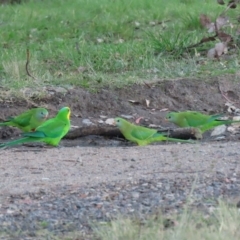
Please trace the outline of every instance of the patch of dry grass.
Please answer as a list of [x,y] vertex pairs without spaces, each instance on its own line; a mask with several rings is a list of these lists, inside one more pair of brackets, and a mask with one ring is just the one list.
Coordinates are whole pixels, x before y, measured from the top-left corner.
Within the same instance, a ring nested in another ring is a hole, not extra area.
[[240,212],[236,207],[230,206],[222,202],[220,202],[219,206],[214,209],[210,214],[205,214],[201,212],[184,211],[181,215],[172,216],[167,219],[162,216],[153,217],[142,222],[127,218],[120,218],[109,223],[103,224],[97,227],[95,230],[96,235],[103,240],[157,240],[182,240],[189,239],[202,240],[206,239],[213,240],[236,240],[240,239]]

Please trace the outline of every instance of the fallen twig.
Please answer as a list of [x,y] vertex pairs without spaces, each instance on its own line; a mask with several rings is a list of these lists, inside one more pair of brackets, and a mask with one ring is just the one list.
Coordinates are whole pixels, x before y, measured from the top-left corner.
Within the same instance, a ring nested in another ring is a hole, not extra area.
[[27,51],[27,59],[25,67],[27,74],[27,75],[35,80],[37,80],[30,72],[28,68],[28,67],[30,60],[30,53],[28,48]]

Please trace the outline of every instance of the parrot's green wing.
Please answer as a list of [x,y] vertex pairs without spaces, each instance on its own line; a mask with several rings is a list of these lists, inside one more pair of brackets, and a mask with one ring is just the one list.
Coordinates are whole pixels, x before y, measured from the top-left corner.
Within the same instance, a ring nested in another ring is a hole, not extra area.
[[180,127],[196,127],[212,122],[217,119],[223,116],[223,114],[209,115],[203,114],[199,112],[195,111],[187,111],[183,112],[170,112],[166,115],[166,119],[169,121],[174,123]]
[[66,123],[60,120],[53,118],[55,119],[51,119],[44,123],[40,126],[37,128],[35,132],[24,133],[23,136],[36,137],[45,137],[56,138],[60,137],[63,133],[64,129],[66,125]]
[[45,121],[48,115],[48,111],[44,108],[33,108],[35,109],[31,109],[15,117],[11,117],[7,118],[7,120],[2,123],[0,123],[0,126],[11,126],[20,128],[22,131],[26,132],[34,130]]
[[159,134],[157,131],[157,130],[145,128],[146,127],[136,126],[133,125],[132,128],[131,132],[130,132],[133,137],[140,140],[146,140],[152,137],[160,136],[162,135],[163,137],[163,134]]
[[16,117],[10,117],[4,122],[9,122],[15,124],[16,126],[18,125],[22,127],[25,127],[29,125],[30,123],[30,122],[32,115],[30,111],[27,111]]
[[226,125],[234,123],[239,123],[240,121],[238,120],[215,120],[213,121],[203,125],[199,126],[199,128],[203,134],[206,130],[207,131],[215,127],[226,124]]
[[29,125],[31,117],[32,116],[26,113],[25,113],[21,115],[23,116],[21,118],[20,116],[14,117],[8,117],[6,121],[0,123],[0,126],[8,126],[23,127],[23,128]]
[[182,114],[186,120],[188,124],[188,127],[197,127],[202,125],[205,124],[212,122],[217,119],[223,116],[223,114],[210,115],[206,115],[199,112],[189,111],[185,112],[182,112]]

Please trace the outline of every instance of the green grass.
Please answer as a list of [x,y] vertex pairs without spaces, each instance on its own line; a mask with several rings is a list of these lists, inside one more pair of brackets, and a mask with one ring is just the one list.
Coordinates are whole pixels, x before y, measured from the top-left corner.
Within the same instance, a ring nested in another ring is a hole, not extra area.
[[[70,1],[60,0],[43,1],[29,0],[21,4],[7,5],[1,6],[0,24],[1,30],[0,40],[1,44],[0,65],[0,83],[2,87],[10,89],[31,88],[40,88],[44,86],[55,85],[66,86],[73,85],[92,89],[96,89],[106,86],[121,86],[155,78],[164,79],[184,77],[196,77],[234,73],[238,70],[239,64],[235,57],[224,62],[224,68],[222,63],[206,59],[205,55],[199,56],[199,49],[194,49],[190,52],[186,52],[186,47],[197,42],[204,36],[209,36],[206,30],[201,28],[199,21],[200,14],[205,13],[214,19],[225,9],[214,1],[210,0],[201,1],[201,7],[198,0],[174,0],[170,1],[160,0],[74,0]],[[237,27],[235,17],[237,11],[231,10],[226,13],[234,24],[234,28],[226,28],[226,32],[233,34]],[[29,69],[36,80],[26,75],[25,65],[27,47],[31,53]],[[202,48],[207,49],[214,47],[214,43],[208,43]]]
[[215,208],[211,214],[205,214],[201,212],[196,212],[188,210],[184,211],[181,215],[171,216],[167,218],[159,215],[142,221],[127,218],[120,218],[108,224],[103,224],[94,229],[97,237],[102,240],[179,240],[186,240],[190,239],[203,240],[225,240],[227,239],[236,240],[240,239],[240,215],[239,210],[235,207],[231,207],[221,202],[219,206]]

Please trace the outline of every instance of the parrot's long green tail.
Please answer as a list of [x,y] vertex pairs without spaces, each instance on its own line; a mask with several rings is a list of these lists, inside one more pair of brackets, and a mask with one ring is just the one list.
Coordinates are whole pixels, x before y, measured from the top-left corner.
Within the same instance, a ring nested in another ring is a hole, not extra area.
[[206,124],[199,126],[199,128],[203,134],[206,131],[218,126],[221,125],[227,124],[238,123],[240,122],[240,120],[215,120],[212,122],[210,122]]
[[0,143],[0,148],[5,148],[20,144],[26,143],[29,142],[37,142],[41,140],[37,138],[26,137],[24,138],[18,139],[13,141],[1,144]]
[[196,143],[196,141],[192,140],[186,140],[182,139],[172,138],[166,137],[165,140],[166,141],[178,142],[189,143]]
[[186,140],[174,138],[167,137],[163,136],[158,136],[160,137],[153,137],[148,139],[147,141],[149,144],[154,142],[163,141],[170,141],[175,142],[190,143],[196,143],[196,141],[192,140]]
[[8,124],[8,122],[0,122],[0,126],[7,126]]

